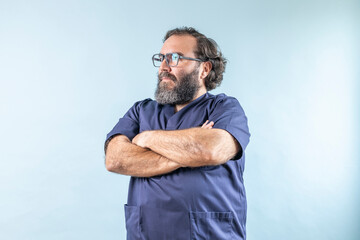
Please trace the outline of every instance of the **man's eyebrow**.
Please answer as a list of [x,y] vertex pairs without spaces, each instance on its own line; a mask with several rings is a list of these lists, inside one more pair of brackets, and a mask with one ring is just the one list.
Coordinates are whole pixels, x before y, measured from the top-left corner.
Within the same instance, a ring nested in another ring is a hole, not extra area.
[[181,52],[172,52],[164,53],[160,52],[160,54],[165,54],[163,55],[170,53],[176,53],[181,56],[183,56],[185,55]]

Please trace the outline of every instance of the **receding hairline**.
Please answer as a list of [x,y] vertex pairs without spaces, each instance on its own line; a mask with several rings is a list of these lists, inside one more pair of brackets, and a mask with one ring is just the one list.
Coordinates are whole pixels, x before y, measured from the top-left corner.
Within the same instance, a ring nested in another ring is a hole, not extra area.
[[[196,53],[198,46],[198,42],[196,38],[197,37],[195,37],[190,34],[173,34],[164,41],[163,44],[171,38],[174,37],[190,37],[191,41],[194,41],[194,46],[191,47],[193,47],[192,51],[196,56],[195,52]],[[183,56],[186,53],[180,52]],[[183,41],[186,42],[190,42],[188,41]]]
[[163,43],[169,39],[169,38],[174,37],[188,37],[193,38],[197,43],[197,38],[189,33],[185,33],[185,32],[183,33],[175,33],[171,35],[167,38],[165,39],[164,37],[163,42]]

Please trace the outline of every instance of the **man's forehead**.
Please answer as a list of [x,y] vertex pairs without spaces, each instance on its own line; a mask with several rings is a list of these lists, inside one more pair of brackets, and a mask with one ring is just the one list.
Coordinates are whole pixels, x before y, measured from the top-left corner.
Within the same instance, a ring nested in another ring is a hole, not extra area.
[[175,52],[183,54],[190,54],[194,52],[196,45],[196,38],[190,35],[174,35],[170,37],[164,42],[164,43],[161,50],[161,53],[165,54],[171,52]]

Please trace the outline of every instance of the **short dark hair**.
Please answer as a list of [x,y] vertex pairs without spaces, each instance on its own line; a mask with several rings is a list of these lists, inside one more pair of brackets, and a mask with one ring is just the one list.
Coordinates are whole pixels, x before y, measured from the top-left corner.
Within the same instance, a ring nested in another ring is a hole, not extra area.
[[212,39],[207,37],[191,27],[182,27],[180,28],[176,28],[168,31],[164,37],[163,42],[173,35],[190,35],[196,38],[197,42],[197,48],[194,53],[196,57],[204,61],[210,61],[212,65],[212,69],[208,75],[205,79],[205,85],[207,90],[209,91],[214,89],[220,85],[223,79],[223,74],[225,71],[227,61],[221,52],[216,42]]

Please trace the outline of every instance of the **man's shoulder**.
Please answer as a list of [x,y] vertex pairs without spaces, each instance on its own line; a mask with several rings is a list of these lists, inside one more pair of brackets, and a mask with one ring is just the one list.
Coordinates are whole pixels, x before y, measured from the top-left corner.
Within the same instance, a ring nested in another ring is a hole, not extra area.
[[135,102],[134,106],[135,105],[141,105],[155,103],[157,102],[155,101],[150,98],[148,98]]
[[208,95],[208,100],[210,100],[217,104],[218,103],[223,103],[230,102],[239,103],[237,99],[235,97],[226,95],[225,93],[213,94],[207,93]]
[[208,100],[207,104],[209,112],[212,113],[222,113],[230,111],[233,112],[244,112],[244,111],[238,100],[235,97],[226,95],[225,93],[215,94],[217,95],[209,94],[208,92]]
[[154,108],[159,104],[156,101],[150,98],[146,98],[146,99],[141,100],[134,103],[133,108],[135,108],[136,110],[145,109],[143,108],[148,109]]

